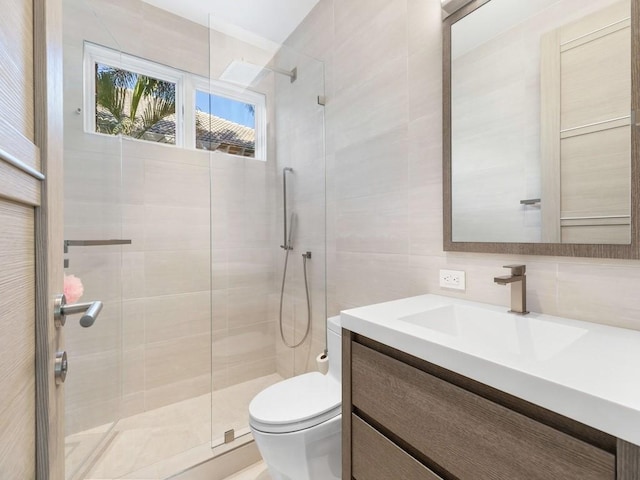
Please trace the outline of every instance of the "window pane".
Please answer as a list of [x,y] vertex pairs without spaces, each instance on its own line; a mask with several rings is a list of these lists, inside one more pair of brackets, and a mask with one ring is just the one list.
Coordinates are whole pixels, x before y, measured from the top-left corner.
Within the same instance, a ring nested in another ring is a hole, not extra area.
[[96,87],[96,132],[115,135],[121,134],[128,137],[149,141],[172,144],[176,144],[176,132],[175,101],[176,83],[164,81],[107,65],[96,63],[95,67]]
[[196,91],[196,148],[201,149],[223,151],[232,154],[255,158],[255,105],[204,92]]

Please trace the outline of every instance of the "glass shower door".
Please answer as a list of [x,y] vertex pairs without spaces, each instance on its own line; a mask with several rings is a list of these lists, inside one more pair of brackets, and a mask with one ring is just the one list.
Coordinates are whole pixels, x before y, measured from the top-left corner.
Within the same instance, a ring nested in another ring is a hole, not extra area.
[[[104,305],[94,324],[87,329],[79,324],[80,315],[69,315],[64,326],[65,344],[70,369],[65,383],[65,417],[66,479],[84,479],[114,435],[114,426],[122,415],[122,340],[123,336],[122,319],[123,251],[129,247],[113,240],[123,240],[122,205],[122,142],[120,137],[108,137],[85,133],[83,113],[83,44],[85,31],[91,30],[105,38],[111,38],[101,24],[92,6],[80,0],[64,0],[64,129],[65,289],[68,304],[101,300]],[[76,22],[81,16],[86,21]]]
[[[276,53],[232,37],[210,16],[210,60],[209,99],[201,109],[212,119],[205,122],[211,168],[212,344],[211,444],[216,455],[251,440],[248,409],[251,399],[265,388],[287,377],[315,368],[315,356],[324,349],[325,285],[325,199],[324,112],[318,101],[324,94],[324,75],[322,63],[283,47]],[[282,169],[291,166],[288,215],[294,214],[289,266],[280,316],[281,284],[285,251],[279,247],[283,242]],[[299,341],[304,335],[308,316],[303,273],[302,252],[312,251],[307,270],[312,315],[310,333],[300,347],[293,349],[284,348],[280,335],[280,318],[286,339]],[[244,111],[254,115],[248,120],[232,112],[231,101],[244,103]],[[236,138],[230,138],[229,131],[236,128]],[[244,125],[244,130],[230,125]]]
[[209,69],[205,27],[175,16],[144,2],[111,2],[107,0],[63,0],[65,110],[65,222],[69,283],[81,281],[85,292],[78,301],[102,300],[105,306],[92,328],[79,327],[77,317],[69,317],[64,328],[70,368],[66,383],[67,456],[66,467],[68,480],[131,478],[165,479],[210,458],[211,329],[210,166],[208,154],[194,148],[185,117],[195,110],[187,92],[193,78],[205,77]]

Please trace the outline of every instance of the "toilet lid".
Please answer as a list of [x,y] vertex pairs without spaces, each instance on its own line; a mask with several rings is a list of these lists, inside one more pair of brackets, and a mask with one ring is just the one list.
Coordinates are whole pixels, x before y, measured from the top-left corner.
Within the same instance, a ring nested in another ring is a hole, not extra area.
[[259,431],[269,433],[284,433],[297,431],[312,427],[328,420],[340,414],[341,410],[341,384],[334,379],[317,372],[312,372],[279,382],[267,388],[254,397],[249,406],[250,423],[253,428]]

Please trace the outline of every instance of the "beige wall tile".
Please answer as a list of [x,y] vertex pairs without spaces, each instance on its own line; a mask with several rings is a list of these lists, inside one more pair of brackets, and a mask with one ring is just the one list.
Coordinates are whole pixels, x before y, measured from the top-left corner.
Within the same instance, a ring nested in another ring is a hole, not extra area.
[[123,384],[122,389],[123,399],[140,393],[144,393],[145,387],[145,347],[142,345],[133,349],[126,350],[123,354]]
[[337,305],[342,309],[381,302],[406,297],[409,291],[409,255],[337,252],[337,265],[335,274]]
[[191,207],[208,208],[210,200],[209,185],[209,172],[208,168],[177,164],[154,160],[145,160],[145,182],[144,186],[145,196],[145,205],[156,205],[176,207],[180,206]]
[[70,373],[65,383],[66,394],[65,411],[66,435],[71,434],[116,421],[119,417],[121,400],[121,381],[119,373],[121,366],[120,354],[116,349],[95,354],[78,356],[69,351]]
[[275,356],[275,326],[273,322],[256,324],[245,327],[229,329],[224,340],[227,354],[226,362],[231,366],[235,366],[247,362],[255,362]]
[[211,338],[210,333],[206,333],[146,345],[145,352],[145,390],[157,389],[162,387],[166,393],[171,385],[175,385],[176,388],[180,388],[180,383],[185,381],[203,376],[210,375],[210,366]]
[[145,392],[145,410],[147,411],[155,409],[187,399],[203,395],[211,391],[211,375],[208,373],[203,375],[183,379],[179,379],[174,383],[159,386],[152,388],[147,388]]
[[411,255],[442,255],[443,241],[443,227],[441,219],[442,213],[442,193],[441,184],[429,184],[420,188],[412,188],[409,193],[409,251]]
[[442,97],[442,70],[434,68],[435,63],[441,61],[441,42],[436,42],[435,47],[440,47],[434,52],[434,45],[429,45],[426,52],[422,50],[408,56],[408,89],[410,101],[409,102],[409,121],[415,120],[426,115],[433,115],[436,111],[438,116],[442,107],[441,101]]
[[440,113],[428,112],[426,115],[410,122],[408,128],[408,142],[409,188],[424,188],[436,184],[442,184],[442,122]]
[[131,300],[126,300],[122,302],[122,336],[123,334],[122,343],[124,351],[141,347],[145,342],[145,303],[144,299],[133,299]]
[[376,136],[394,129],[406,123],[408,113],[407,70],[407,59],[405,55],[385,62],[386,67],[377,74],[370,77],[365,76],[356,84],[351,85],[343,90],[335,92],[326,112],[328,124],[333,133],[327,137],[333,139],[333,144],[328,144],[328,151],[335,151]]
[[370,138],[361,143],[351,145],[335,153],[336,170],[332,172],[336,197],[341,199],[399,191],[406,191],[408,179],[408,156],[409,146],[407,125],[400,127],[374,138]]
[[406,0],[344,0],[339,2],[334,2],[334,15],[335,35],[334,44],[340,44],[352,35],[357,25],[365,25],[372,21],[378,14],[382,10],[386,7],[392,6],[401,11],[406,11]]
[[[92,202],[88,199],[84,202],[69,199],[65,204],[65,220],[64,233],[65,239],[74,240],[120,238],[123,230],[123,220],[122,209],[117,205],[112,202]],[[70,247],[70,256],[80,253],[88,253],[91,251],[81,247]],[[113,248],[106,251],[114,251]]]
[[121,320],[122,316],[122,302],[118,301],[107,301],[95,322],[90,328],[82,327],[79,323],[80,315],[71,315],[67,317],[67,321],[65,325],[65,347],[76,356],[84,356],[94,354],[98,352],[115,351],[121,347],[121,341],[123,333]]
[[331,53],[329,49],[332,44],[332,36],[334,33],[334,28],[326,28],[333,25],[334,4],[333,0],[324,0],[319,2],[315,8],[309,13],[301,27],[297,28],[286,41],[286,45],[294,45],[297,50],[314,58],[327,58]]
[[213,290],[211,293],[211,323],[213,332],[224,330],[228,327],[228,315],[227,311],[228,307],[228,292],[225,290]]
[[134,299],[146,297],[145,290],[146,286],[145,265],[145,252],[123,252],[121,258],[122,282],[121,286],[123,299]]
[[441,0],[407,0],[408,28],[408,44],[409,54],[417,53],[418,51],[435,50],[438,56],[440,55],[441,35]]
[[122,173],[120,152],[116,141],[110,145],[111,148],[101,152],[80,151],[65,149],[65,183],[69,188],[65,188],[65,200],[87,203],[113,204],[122,199]]
[[196,251],[182,251],[144,252],[144,259],[145,296],[149,297],[210,290],[210,250],[198,250]]
[[337,230],[337,248],[339,252],[363,252],[404,254],[408,253],[409,226],[408,221],[408,199],[406,190],[402,192],[396,192],[385,194],[339,200],[338,205]]
[[558,263],[558,314],[567,317],[611,325],[640,330],[640,323],[639,306],[637,300],[638,287],[640,283],[640,273],[634,261],[626,265],[611,265],[603,264],[599,265],[574,263],[570,264]]
[[[377,10],[373,10],[368,4],[366,10],[367,21],[360,18],[354,22],[345,34],[345,38],[341,39],[340,23],[337,18],[336,25],[336,40],[333,58],[336,73],[334,88],[339,91],[361,82],[363,78],[388,67],[389,60],[399,56],[406,57],[407,47],[407,5],[406,1],[387,1]],[[345,7],[341,4],[336,11],[340,11]],[[356,17],[360,17],[363,13],[358,13]]]
[[169,295],[154,297],[147,297],[144,301],[146,343],[150,344],[203,334],[211,332],[211,295],[209,291],[189,293],[175,295]]
[[132,416],[145,411],[144,402],[144,392],[142,391],[129,395],[125,395],[122,400],[121,415],[124,418]]
[[178,251],[183,250],[192,251],[209,249],[211,245],[210,234],[210,209],[197,207],[181,207],[150,205],[145,207],[144,227],[145,231],[144,244],[145,251],[165,251],[169,250]]
[[118,251],[121,247],[106,247],[96,251],[97,247],[70,247],[69,254],[65,255],[71,263],[65,273],[74,275],[80,279],[83,285],[84,291],[81,301],[100,300],[106,303],[120,301],[122,293],[121,289],[123,274],[120,267],[122,256]]
[[274,356],[250,362],[244,361],[229,367],[228,372],[230,381],[230,385],[234,385],[240,383],[260,377],[276,373],[276,357]]
[[230,328],[235,328],[254,324],[263,323],[268,313],[268,302],[269,292],[256,293],[253,288],[233,288],[229,289],[227,310],[228,314],[228,320]]

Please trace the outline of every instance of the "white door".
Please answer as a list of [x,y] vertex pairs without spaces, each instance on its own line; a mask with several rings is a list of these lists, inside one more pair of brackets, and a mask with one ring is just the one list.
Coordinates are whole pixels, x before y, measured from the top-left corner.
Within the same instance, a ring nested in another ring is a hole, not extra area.
[[0,21],[0,329],[0,350],[4,357],[2,387],[0,391],[0,478],[15,479],[62,480],[64,465],[62,435],[63,387],[56,387],[54,376],[55,353],[62,348],[62,335],[53,322],[53,293],[62,291],[62,221],[61,186],[62,144],[60,6],[56,0],[3,0]]

